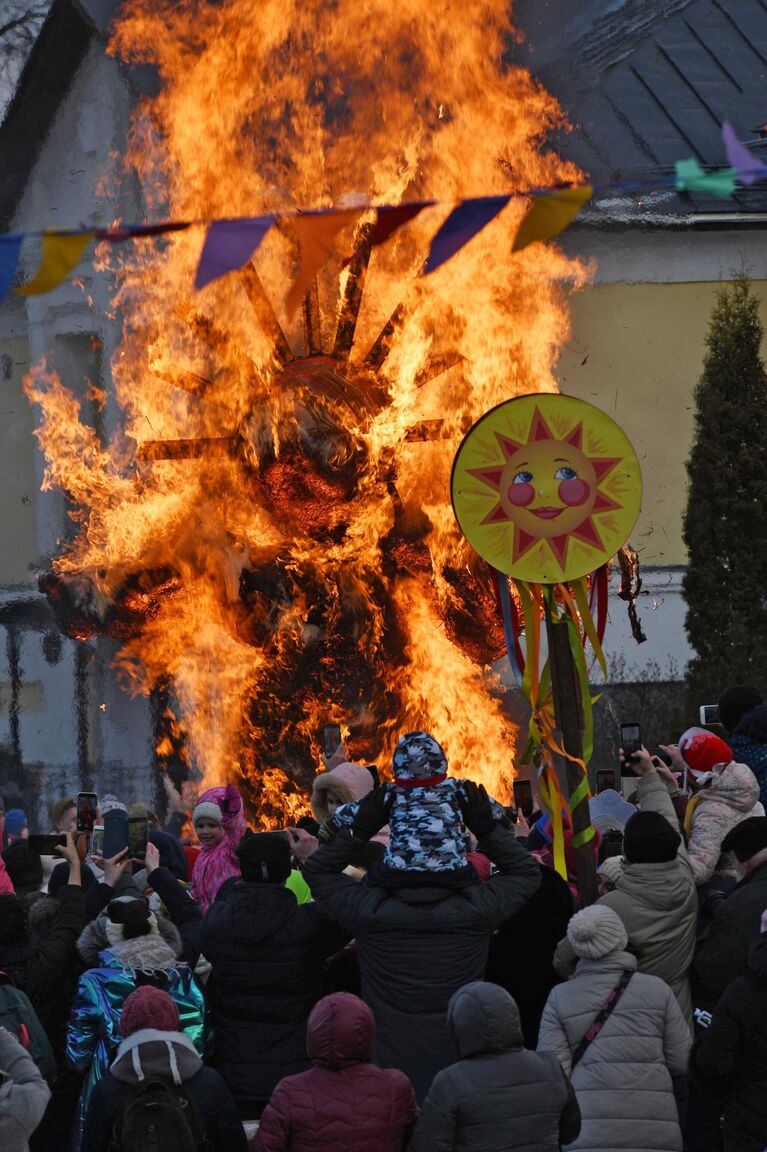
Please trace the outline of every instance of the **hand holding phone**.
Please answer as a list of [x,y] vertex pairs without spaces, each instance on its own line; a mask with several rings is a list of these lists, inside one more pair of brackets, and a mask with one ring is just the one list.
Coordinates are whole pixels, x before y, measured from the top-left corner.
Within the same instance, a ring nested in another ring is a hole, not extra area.
[[146,854],[148,841],[148,820],[146,816],[128,818],[128,854],[132,859],[143,861]]
[[514,805],[518,812],[522,814],[523,818],[527,821],[533,813],[533,795],[531,781],[523,780],[514,780],[513,785]]
[[27,840],[28,850],[32,853],[43,856],[48,856],[57,855],[57,848],[66,846],[67,842],[66,834],[36,835],[30,834]]
[[329,759],[336,753],[342,742],[340,725],[336,724],[326,724],[322,730],[322,744],[324,756]]
[[599,769],[596,773],[596,793],[599,794],[607,790],[616,790],[616,775],[614,770]]

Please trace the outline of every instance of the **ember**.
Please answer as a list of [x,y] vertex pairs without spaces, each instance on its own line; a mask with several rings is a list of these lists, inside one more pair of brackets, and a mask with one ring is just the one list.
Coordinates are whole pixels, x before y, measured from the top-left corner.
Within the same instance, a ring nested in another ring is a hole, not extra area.
[[[202,236],[194,230],[174,236],[160,254],[136,248],[132,263],[116,270],[125,334],[112,368],[125,429],[105,448],[81,421],[76,401],[60,381],[41,370],[28,380],[28,395],[43,409],[39,440],[47,458],[46,485],[63,487],[76,509],[78,533],[43,582],[67,633],[81,637],[105,630],[124,642],[117,660],[130,691],[147,693],[160,682],[172,693],[174,737],[183,732],[191,769],[213,783],[230,778],[243,785],[264,825],[298,810],[318,760],[318,732],[327,720],[342,723],[350,756],[385,764],[398,734],[411,727],[432,730],[457,766],[465,764],[502,799],[510,793],[514,736],[486,668],[504,649],[487,575],[454,526],[448,488],[450,464],[463,430],[488,407],[515,393],[555,390],[550,368],[568,325],[559,283],[581,284],[586,272],[552,248],[535,244],[510,260],[512,239],[525,204],[515,202],[452,260],[427,278],[417,276],[442,209],[428,209],[371,255],[371,214],[363,209],[342,233],[295,319],[281,306],[295,273],[296,243],[287,225],[266,237],[253,264],[204,290],[193,307],[185,297]],[[574,179],[576,171],[540,146],[559,116],[555,103],[523,70],[502,63],[510,35],[507,0],[468,0],[447,15],[426,0],[387,5],[346,0],[237,0],[164,6],[132,0],[116,28],[115,45],[124,56],[160,66],[162,93],[136,111],[130,156],[151,204],[199,219],[280,209],[356,203],[486,194]]]

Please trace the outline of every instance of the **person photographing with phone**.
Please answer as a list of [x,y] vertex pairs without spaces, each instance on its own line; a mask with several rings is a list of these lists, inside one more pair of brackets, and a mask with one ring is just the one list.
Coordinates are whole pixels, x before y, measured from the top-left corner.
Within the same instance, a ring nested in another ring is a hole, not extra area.
[[[609,908],[619,916],[626,930],[629,951],[637,957],[639,971],[660,977],[672,988],[688,1025],[692,1025],[692,1000],[688,974],[694,955],[698,906],[694,881],[669,791],[676,783],[670,770],[642,746],[631,754],[631,768],[637,778],[636,800],[640,809],[626,822],[623,845],[623,856],[614,889],[599,898],[596,905]],[[557,950],[555,966],[561,975],[569,975],[573,968],[575,955],[566,937]],[[627,761],[622,748],[619,755],[622,775]]]

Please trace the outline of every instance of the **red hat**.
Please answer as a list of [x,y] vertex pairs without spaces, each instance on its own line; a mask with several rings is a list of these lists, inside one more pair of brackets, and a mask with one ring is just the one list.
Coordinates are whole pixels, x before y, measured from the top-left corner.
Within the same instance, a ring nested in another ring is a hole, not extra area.
[[124,1003],[121,1016],[121,1032],[126,1038],[136,1032],[145,1029],[173,1032],[179,1031],[180,1019],[177,1006],[168,993],[152,985],[142,985],[128,996]]
[[719,737],[705,729],[697,727],[692,727],[683,734],[679,742],[679,749],[688,768],[696,777],[711,772],[717,765],[730,763],[733,759],[733,752],[727,743]]

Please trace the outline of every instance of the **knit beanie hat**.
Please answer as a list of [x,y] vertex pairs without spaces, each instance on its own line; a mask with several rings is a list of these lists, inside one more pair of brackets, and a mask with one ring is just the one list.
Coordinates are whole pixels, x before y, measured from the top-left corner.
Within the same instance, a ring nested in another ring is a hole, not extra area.
[[160,822],[157,816],[151,808],[145,802],[135,802],[129,807],[128,814],[129,819],[134,818],[146,818],[151,823],[159,824]]
[[7,873],[17,894],[22,895],[27,892],[39,889],[43,881],[43,868],[40,856],[36,853],[30,851],[26,841],[18,840],[10,845],[2,854]]
[[167,992],[151,985],[142,985],[129,995],[125,1000],[120,1019],[121,1030],[124,1037],[128,1037],[134,1033],[143,1029],[151,1029],[177,1033],[180,1029],[180,1016],[176,1004]]
[[4,828],[7,836],[20,836],[21,832],[27,827],[27,817],[23,810],[19,808],[12,808],[5,813],[5,821]]
[[52,828],[56,828],[65,813],[69,810],[77,807],[77,803],[75,799],[69,796],[58,798],[50,807],[49,812]]
[[195,827],[201,819],[206,819],[211,820],[221,824],[223,819],[223,815],[219,805],[211,801],[204,801],[195,807],[192,814],[192,822]]
[[679,743],[679,749],[688,768],[696,778],[711,772],[718,764],[729,764],[733,759],[733,752],[729,745],[718,736],[699,727],[691,727],[681,737]]
[[623,855],[629,864],[663,863],[675,860],[681,841],[681,836],[660,813],[649,811],[640,811],[630,818],[625,828],[623,844]]
[[99,799],[98,805],[102,818],[109,812],[114,811],[121,811],[127,816],[128,811],[127,806],[111,794],[107,794]]
[[608,858],[601,863],[597,870],[598,874],[606,878],[607,881],[614,886],[622,873],[623,867],[623,858],[619,854]]
[[587,959],[600,959],[616,951],[624,950],[628,943],[628,936],[622,921],[615,912],[606,907],[596,904],[588,907],[577,913],[570,919],[567,929],[567,938],[577,957]]
[[736,858],[741,862],[746,861],[767,847],[767,817],[763,816],[748,817],[736,825],[727,835],[724,839],[721,846],[723,852],[734,852]]
[[725,691],[719,701],[720,722],[729,733],[733,732],[745,714],[763,702],[761,694],[753,687],[749,685],[735,685]]
[[447,759],[444,751],[436,739],[428,733],[421,731],[405,733],[398,742],[393,757],[393,772],[399,783],[410,780],[421,785],[427,783],[437,783],[447,775]]
[[291,852],[287,834],[280,831],[253,833],[248,830],[242,838],[237,849],[237,856],[240,863],[242,879],[247,882],[268,882],[283,885],[291,873]]

